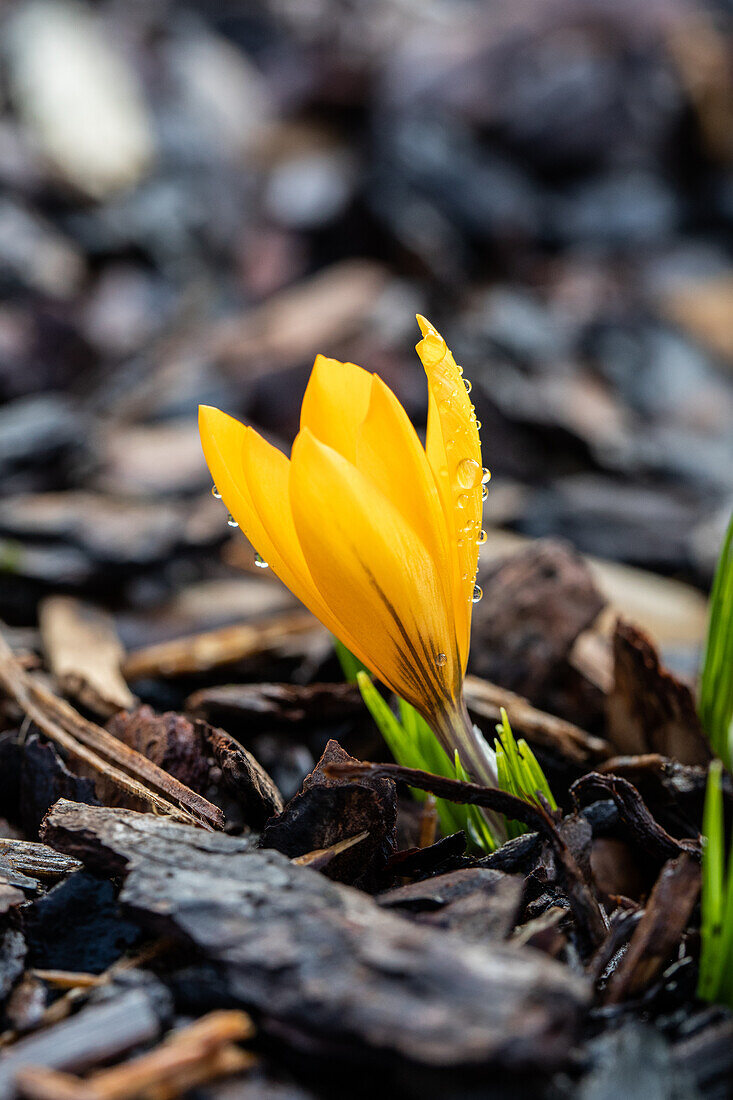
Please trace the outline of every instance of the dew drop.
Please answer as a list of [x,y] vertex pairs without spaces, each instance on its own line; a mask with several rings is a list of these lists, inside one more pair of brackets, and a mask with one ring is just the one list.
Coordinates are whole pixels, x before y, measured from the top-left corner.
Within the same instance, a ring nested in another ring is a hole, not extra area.
[[470,380],[466,378],[463,379],[463,380],[465,388],[467,393],[470,393],[472,389],[472,384]]
[[475,424],[476,430],[478,431],[481,429],[482,425],[481,421],[476,419]]
[[471,602],[475,604],[480,602],[483,596],[483,590],[477,583],[474,587],[471,599]]
[[478,462],[470,458],[464,458],[457,465],[456,472],[459,485],[466,489],[473,489],[481,483],[481,468]]
[[232,528],[238,528],[239,525],[235,518],[229,513],[227,519],[227,525]]
[[477,540],[478,545],[484,545],[487,540],[487,534],[485,530],[480,530]]
[[438,653],[436,657],[436,664],[440,667],[445,666],[447,662],[447,655],[444,653]]
[[469,502],[470,498],[467,493],[460,493],[457,499],[457,503],[459,508],[465,508]]
[[487,468],[482,468],[482,476],[481,480],[484,485],[490,481],[491,477],[491,471]]
[[218,489],[216,485],[213,485],[211,491],[213,497],[218,500],[221,500],[221,494]]
[[462,538],[460,538],[457,540],[457,544],[459,548],[463,546],[464,544],[464,539]]
[[265,569],[269,568],[269,564],[255,551],[254,562],[255,566],[261,569]]
[[484,501],[487,499],[488,495],[488,489],[486,485],[482,485],[482,500]]

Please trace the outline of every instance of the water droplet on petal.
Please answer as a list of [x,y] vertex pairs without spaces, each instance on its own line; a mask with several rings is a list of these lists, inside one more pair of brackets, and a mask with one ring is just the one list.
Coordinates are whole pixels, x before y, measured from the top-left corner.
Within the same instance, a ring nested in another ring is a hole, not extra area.
[[239,527],[239,525],[235,518],[229,512],[227,519],[227,525],[230,527],[235,528]]
[[463,546],[464,544],[464,539],[462,538],[460,538],[457,540],[457,544],[459,548]]
[[221,494],[218,489],[216,485],[213,485],[211,491],[213,497],[218,500],[221,500]]
[[269,568],[269,564],[263,559],[259,553],[255,552],[254,560],[255,566],[261,569],[265,569]]
[[457,465],[456,472],[459,485],[466,489],[473,489],[481,483],[481,468],[478,462],[470,458],[464,458]]
[[470,393],[472,389],[472,384],[470,380],[466,378],[463,379],[463,380],[465,388],[467,393]]
[[476,430],[478,431],[481,429],[482,425],[481,421],[476,419],[475,424]]
[[439,653],[436,657],[436,664],[440,667],[446,666],[447,661],[447,655],[444,653]]
[[457,498],[457,504],[459,508],[465,508],[471,499],[467,493],[461,493]]
[[480,602],[483,596],[483,590],[477,583],[474,587],[471,599],[471,602],[475,604]]
[[488,490],[485,484],[482,487],[482,500],[484,501],[487,499],[488,495]]
[[481,530],[478,536],[477,541],[478,545],[484,545],[487,540],[487,534],[485,530]]
[[490,481],[491,477],[491,471],[487,468],[482,468],[482,484],[486,484]]

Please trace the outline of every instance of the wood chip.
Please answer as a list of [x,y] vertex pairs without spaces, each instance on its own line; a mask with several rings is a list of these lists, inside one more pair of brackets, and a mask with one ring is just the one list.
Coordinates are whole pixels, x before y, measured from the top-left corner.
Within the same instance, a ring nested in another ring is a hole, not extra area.
[[52,672],[62,692],[74,697],[84,706],[107,718],[118,710],[131,709],[135,704],[135,699],[120,672],[125,651],[118,637],[112,617],[102,610],[71,597],[55,596],[42,601],[39,611],[39,622],[43,647]]
[[128,682],[149,678],[182,676],[207,671],[225,665],[234,663],[278,647],[288,639],[323,629],[309,613],[298,611],[254,624],[237,624],[142,648],[128,654],[123,665],[123,675]]
[[42,1067],[27,1066],[18,1072],[16,1080],[20,1093],[32,1100],[130,1100],[151,1094],[169,1100],[203,1083],[247,1069],[254,1063],[254,1056],[240,1050],[232,1044],[252,1037],[255,1028],[246,1013],[236,1010],[213,1012],[192,1024],[170,1034],[158,1048],[121,1065],[97,1072],[84,1079]]
[[653,643],[639,629],[619,619],[613,639],[615,685],[606,702],[608,739],[618,753],[628,755],[656,753],[673,758],[686,765],[705,764],[711,759],[711,749],[698,718],[693,696],[688,686],[663,667]]
[[683,853],[677,859],[667,862],[658,878],[641,919],[634,931],[627,951],[609,983],[606,1000],[610,1003],[617,1003],[640,994],[659,974],[678,946],[690,919],[699,894],[701,877],[699,865],[691,854]]

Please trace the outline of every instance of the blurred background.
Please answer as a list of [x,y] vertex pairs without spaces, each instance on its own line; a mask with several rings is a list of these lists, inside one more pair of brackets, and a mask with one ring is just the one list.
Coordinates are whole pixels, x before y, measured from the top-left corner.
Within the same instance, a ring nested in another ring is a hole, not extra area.
[[[52,592],[70,592],[112,607],[128,646],[250,615],[288,599],[252,567],[252,554],[213,496],[198,442],[195,406],[207,401],[247,420],[287,447],[296,431],[300,401],[317,350],[381,373],[421,426],[427,410],[424,377],[415,353],[415,311],[425,312],[442,331],[471,380],[492,485],[486,507],[487,559],[524,538],[553,535],[610,564],[606,575],[644,595],[653,582],[639,568],[706,590],[733,497],[733,9],[727,0],[289,0],[232,2],[14,0],[0,13],[0,617],[19,628],[35,624],[38,600]],[[697,637],[702,619],[694,590],[659,588],[657,610],[684,593]]]

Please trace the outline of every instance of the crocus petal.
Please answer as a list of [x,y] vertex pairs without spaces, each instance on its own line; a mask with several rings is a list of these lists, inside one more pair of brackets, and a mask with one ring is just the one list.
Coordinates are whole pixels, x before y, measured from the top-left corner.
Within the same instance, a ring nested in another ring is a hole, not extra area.
[[465,611],[465,620],[456,615],[462,666],[465,671],[470,639],[471,602],[478,560],[478,538],[481,528],[482,506],[482,467],[480,441],[475,416],[462,376],[443,338],[424,317],[417,317],[423,336],[416,349],[426,370],[430,395],[426,453],[439,487],[448,531],[452,534],[457,553],[454,558],[454,587]]
[[377,375],[372,377],[370,402],[366,417],[358,429],[355,465],[391,502],[419,537],[433,557],[438,575],[443,583],[447,605],[453,607],[454,596],[451,581],[451,560],[441,500],[425,451],[409,418],[395,395]]
[[[296,532],[291,509],[289,484],[290,464],[289,458],[251,429],[246,435],[243,452],[243,472],[257,516],[269,541],[271,557],[266,559],[276,573],[304,605],[364,663],[363,648],[359,640],[346,633],[323,599],[310,574]],[[290,579],[285,579],[281,571],[284,567]]]
[[[325,604],[311,578],[295,535],[289,503],[288,484],[289,461],[286,456],[266,442],[251,428],[213,407],[199,406],[199,426],[204,456],[222,500],[250,542],[276,575],[311,612],[332,632],[338,631],[339,625]],[[361,661],[354,639],[344,640]],[[257,505],[264,506],[264,523]]]
[[365,664],[393,690],[413,704],[426,717],[455,702],[461,692],[454,626],[432,555],[392,502],[341,454],[320,442],[308,429],[303,429],[294,443],[290,474],[290,496],[295,527],[310,573],[324,600],[348,634],[361,640]]
[[301,428],[308,428],[317,439],[334,449],[352,462],[354,461],[357,430],[367,413],[370,397],[372,375],[353,363],[343,362],[317,355],[302,403],[300,423]]

